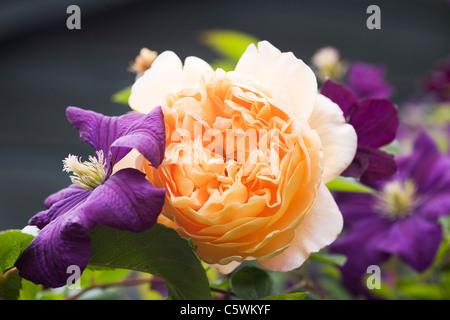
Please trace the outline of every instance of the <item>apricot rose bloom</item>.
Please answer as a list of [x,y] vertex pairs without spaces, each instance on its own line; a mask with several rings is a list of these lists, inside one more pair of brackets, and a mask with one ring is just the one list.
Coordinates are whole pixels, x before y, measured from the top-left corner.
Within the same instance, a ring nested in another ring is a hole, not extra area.
[[346,122],[339,106],[318,92],[315,75],[309,67],[290,52],[282,53],[267,41],[261,41],[258,46],[250,45],[240,59],[234,71],[213,70],[207,63],[196,57],[188,57],[183,64],[173,52],[167,51],[159,55],[151,67],[133,85],[129,103],[135,112],[147,113],[157,106],[162,106],[166,127],[166,149],[164,162],[156,170],[144,162],[141,168],[156,187],[166,188],[166,201],[159,221],[173,227],[185,238],[192,239],[198,256],[205,262],[225,273],[231,272],[243,260],[255,260],[264,268],[281,271],[288,271],[300,266],[310,255],[333,242],[339,234],[343,225],[341,213],[325,184],[337,177],[351,162],[355,154],[357,138],[353,127]]

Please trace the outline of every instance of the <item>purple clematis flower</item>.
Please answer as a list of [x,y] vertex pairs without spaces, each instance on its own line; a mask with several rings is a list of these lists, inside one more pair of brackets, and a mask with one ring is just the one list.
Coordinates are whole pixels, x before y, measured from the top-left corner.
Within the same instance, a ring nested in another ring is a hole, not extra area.
[[347,72],[346,83],[349,88],[353,91],[358,98],[368,98],[389,99],[394,89],[385,81],[385,71],[384,67],[376,65],[360,62],[353,62],[350,66]]
[[450,56],[444,60],[438,63],[434,71],[425,77],[423,81],[423,86],[425,91],[433,95],[438,102],[450,102]]
[[109,117],[92,111],[88,111],[73,107],[68,107],[66,112],[67,118],[75,128],[79,130],[81,140],[89,143],[97,150],[96,157],[89,157],[90,161],[81,163],[76,156],[69,156],[64,161],[64,170],[73,172],[72,180],[73,184],[48,197],[44,203],[48,209],[40,212],[30,219],[29,224],[41,229],[38,235],[25,250],[16,263],[20,276],[47,287],[59,287],[65,285],[68,277],[67,268],[72,265],[76,265],[82,270],[86,267],[90,254],[91,241],[87,231],[99,224],[118,229],[140,232],[152,227],[155,223],[164,203],[165,190],[154,187],[139,170],[129,168],[120,170],[112,174],[114,165],[133,149],[139,151],[155,168],[163,161],[165,145],[165,126],[161,108],[157,108],[149,114],[130,113],[119,117]]
[[397,169],[393,156],[383,151],[379,150],[379,148],[388,144],[394,140],[399,123],[398,111],[394,104],[389,100],[385,99],[365,98],[359,100],[354,93],[342,85],[327,79],[320,89],[320,93],[329,98],[340,106],[349,124],[353,125],[358,137],[358,144],[355,158],[348,168],[341,175],[356,178],[365,183],[367,183],[381,179],[385,179],[395,173]]
[[426,133],[422,132],[415,140],[413,153],[398,158],[398,172],[389,179],[377,183],[376,194],[349,193],[339,192],[334,195],[340,209],[344,217],[344,233],[330,248],[330,252],[343,254],[347,256],[348,260],[342,268],[343,284],[354,293],[367,293],[362,282],[362,278],[366,273],[369,265],[380,265],[390,257],[394,255],[419,272],[422,272],[430,266],[433,261],[442,240],[442,229],[438,219],[450,214],[450,156],[440,153],[434,142]]

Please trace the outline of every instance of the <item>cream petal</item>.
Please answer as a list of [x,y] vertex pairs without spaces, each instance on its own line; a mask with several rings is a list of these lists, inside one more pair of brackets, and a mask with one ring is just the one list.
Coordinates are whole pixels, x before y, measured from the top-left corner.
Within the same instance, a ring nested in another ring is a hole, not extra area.
[[252,44],[250,45],[241,57],[235,69],[237,73],[249,74],[262,83],[267,87],[272,88],[272,98],[280,101],[292,112],[305,118],[308,118],[314,107],[315,100],[317,95],[317,80],[312,70],[301,60],[296,58],[292,52],[286,52],[282,53],[270,43],[266,41],[262,41],[258,43],[258,48]]
[[225,265],[218,264],[214,264],[210,265],[210,266],[218,271],[224,275],[229,274],[237,268],[237,267],[242,263],[237,261],[233,261]]
[[209,64],[197,57],[190,57],[186,58],[184,66],[178,56],[173,51],[165,51],[159,55],[153,63],[151,68],[146,71],[133,85],[129,99],[129,105],[135,111],[143,113],[148,113],[154,108],[163,104],[165,95],[170,92],[175,92],[184,87],[191,86],[200,83],[202,75],[207,74],[213,71]]
[[144,172],[143,168],[145,159],[136,149],[132,149],[131,151],[118,162],[114,165],[112,172],[112,174],[114,174],[120,170],[128,168],[132,168],[142,171],[140,172]]
[[343,219],[338,207],[333,197],[330,192],[323,183],[319,189],[316,201],[311,210],[305,217],[295,231],[295,236],[288,248],[278,255],[266,260],[258,261],[261,266],[270,270],[287,272],[299,267],[307,260],[311,253],[318,252],[324,247],[331,244],[337,237],[341,231],[343,226]]
[[318,133],[322,143],[324,158],[324,164],[323,181],[326,183],[338,177],[348,166],[352,161],[355,155],[357,144],[357,135],[352,125],[346,123],[342,111],[339,106],[326,97],[319,94],[317,98],[315,108],[308,120],[311,127]]

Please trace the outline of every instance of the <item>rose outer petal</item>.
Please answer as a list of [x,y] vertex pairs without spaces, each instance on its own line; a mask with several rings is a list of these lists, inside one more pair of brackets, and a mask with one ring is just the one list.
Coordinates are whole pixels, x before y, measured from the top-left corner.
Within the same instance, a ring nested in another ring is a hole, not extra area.
[[343,219],[338,207],[333,197],[330,192],[323,183],[319,189],[317,197],[314,204],[295,231],[295,235],[289,247],[280,254],[266,260],[259,260],[258,263],[266,269],[280,271],[289,271],[299,267],[304,263],[311,253],[318,252],[324,247],[331,244],[339,235],[343,227]]
[[242,74],[249,74],[265,85],[272,88],[279,88],[285,91],[287,99],[278,94],[277,99],[283,102],[290,111],[307,119],[313,110],[315,101],[317,94],[317,81],[313,72],[303,61],[295,57],[292,52],[282,52],[267,41],[260,41],[257,47],[252,44],[248,46],[236,65],[235,72]]
[[84,213],[88,219],[96,223],[99,223],[115,229],[139,232],[146,230],[153,226],[157,219],[161,211],[165,198],[165,189],[156,188],[146,179],[144,174],[137,170],[128,168],[119,171],[113,175],[102,185],[93,190],[83,207]]
[[308,121],[312,129],[316,130],[319,135],[322,144],[324,156],[324,162],[323,181],[326,183],[336,178],[347,168],[354,158],[357,145],[357,136],[353,127],[346,123],[342,111],[337,104],[333,102],[328,98],[320,94],[317,98],[315,107]]

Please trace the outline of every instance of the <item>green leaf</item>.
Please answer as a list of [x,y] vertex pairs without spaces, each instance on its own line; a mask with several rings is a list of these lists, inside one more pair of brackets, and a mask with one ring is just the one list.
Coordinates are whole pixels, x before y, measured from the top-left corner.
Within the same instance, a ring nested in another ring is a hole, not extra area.
[[8,230],[0,233],[0,270],[2,273],[6,270],[14,266],[15,262],[26,247],[27,247],[34,237],[31,235],[23,233],[19,230]]
[[338,254],[318,253],[312,253],[310,257],[310,259],[324,262],[340,266],[343,266],[347,260],[347,257],[344,255]]
[[353,178],[345,177],[339,177],[335,179],[326,184],[329,190],[334,191],[352,192],[365,193],[373,193],[377,192],[373,189],[357,181]]
[[207,46],[213,50],[221,56],[228,58],[237,62],[248,46],[248,45],[252,43],[256,44],[259,40],[253,36],[239,31],[231,30],[216,29],[212,30],[204,31],[201,35],[200,40],[203,44]]
[[89,264],[115,268],[129,269],[158,275],[173,287],[183,299],[204,300],[211,298],[208,280],[204,268],[187,240],[183,239],[176,231],[161,224],[156,224],[149,230],[137,233],[113,229],[100,225],[90,231],[92,242],[91,255]]
[[236,61],[232,59],[216,59],[210,63],[211,67],[215,70],[219,68],[227,72],[230,71],[234,70],[236,65],[237,61]]
[[303,300],[308,294],[308,292],[293,292],[295,293],[283,294],[279,294],[277,295],[264,298],[263,300]]
[[43,286],[42,285],[38,285],[28,280],[24,279],[22,279],[22,287],[20,291],[20,294],[19,299],[22,300],[34,300],[38,294],[43,288]]
[[128,105],[128,100],[131,93],[131,86],[129,86],[116,93],[112,96],[112,101],[118,103]]
[[19,276],[18,272],[13,272],[12,274],[7,277],[3,277],[0,281],[0,300],[17,300],[19,296],[21,287],[21,282],[22,278]]
[[230,281],[231,288],[235,294],[239,297],[243,299],[254,300],[260,299],[268,296],[272,294],[272,280],[269,274],[264,270],[260,268],[252,266],[244,266],[232,274]]

